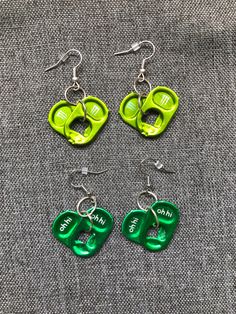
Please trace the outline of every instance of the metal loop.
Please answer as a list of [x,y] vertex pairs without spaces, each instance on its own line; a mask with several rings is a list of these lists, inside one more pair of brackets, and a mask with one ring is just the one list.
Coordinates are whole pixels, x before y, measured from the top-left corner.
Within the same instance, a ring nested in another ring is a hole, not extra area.
[[156,194],[150,191],[146,190],[142,191],[141,191],[137,197],[137,203],[138,207],[142,210],[146,210],[148,206],[145,208],[142,207],[140,203],[140,197],[143,195],[149,195],[153,197],[155,201],[157,201],[157,197]]
[[141,74],[140,72],[137,78],[137,80],[140,84],[141,83],[145,81],[145,77],[144,73],[141,72]]
[[[86,95],[85,91],[76,81],[74,84],[68,87],[65,91],[65,98],[67,101],[69,103],[73,105],[76,105],[77,103],[72,102],[69,100],[67,95],[70,90],[72,90],[76,92],[77,91],[81,91],[83,94],[82,100],[83,99],[87,96]],[[80,99],[76,102],[81,102],[81,99]]]
[[137,84],[145,83],[147,84],[149,88],[149,92],[148,93],[151,91],[152,87],[150,81],[145,78],[141,81],[140,82],[139,78],[138,76],[134,82],[134,89],[137,94],[147,95],[147,93],[143,92],[139,92],[137,88]]
[[[86,196],[81,199],[78,203],[76,207],[77,209],[78,214],[82,217],[91,217],[93,213],[96,210],[97,206],[97,201],[95,196],[91,195],[87,196]],[[89,211],[81,210],[80,210],[82,203],[86,201],[87,200],[91,200],[91,201],[93,205],[92,210],[88,212]],[[84,213],[86,214],[83,214]]]

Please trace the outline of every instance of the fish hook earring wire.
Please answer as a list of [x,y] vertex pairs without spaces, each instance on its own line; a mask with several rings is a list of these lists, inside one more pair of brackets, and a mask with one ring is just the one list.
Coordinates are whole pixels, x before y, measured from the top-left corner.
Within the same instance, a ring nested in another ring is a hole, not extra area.
[[[146,71],[145,66],[147,61],[148,61],[154,56],[156,49],[154,44],[148,40],[145,40],[132,44],[131,48],[119,52],[115,52],[115,55],[121,55],[136,51],[145,45],[150,45],[153,51],[142,60],[141,67],[138,75],[134,81],[133,90],[120,102],[119,113],[124,122],[137,130],[138,132],[147,137],[155,137],[164,132],[176,111],[178,109],[179,99],[176,93],[166,86],[156,86],[153,90],[151,83],[146,77]],[[151,111],[158,112],[158,115],[153,125],[149,123],[142,117],[148,116]],[[145,90],[143,84],[148,85],[149,89],[145,86]],[[138,85],[142,85],[142,87],[138,88]]]
[[[140,173],[145,174],[148,178],[146,187],[137,197],[137,202],[139,209],[135,209],[126,214],[122,224],[122,234],[129,240],[144,247],[150,251],[160,251],[167,248],[173,236],[179,221],[179,210],[176,205],[168,201],[159,199],[158,200],[156,195],[150,187],[150,180],[148,171],[154,166],[156,171],[163,171],[164,167],[161,162],[151,157],[147,157],[140,162]],[[154,203],[148,205],[143,207],[140,203],[140,197],[145,194],[155,199]],[[147,165],[146,169],[142,168]],[[150,231],[154,231],[154,233],[150,233]],[[165,168],[165,172],[168,172]]]
[[153,165],[158,171],[166,173],[173,173],[175,172],[165,169],[163,164],[160,161],[150,157],[147,157],[141,161],[140,164],[140,169],[141,173],[145,175],[147,178],[146,185],[146,189],[140,192],[138,196],[137,197],[137,204],[140,209],[145,210],[151,210],[151,211],[155,218],[156,222],[156,226],[158,229],[159,223],[159,221],[157,215],[150,205],[146,209],[141,206],[140,201],[140,197],[143,195],[148,195],[154,198],[155,201],[157,201],[157,195],[152,191],[151,190],[150,176],[143,168],[145,163],[145,161],[147,166]]
[[[95,195],[86,187],[84,185],[81,178],[77,183],[70,180],[80,179],[73,176],[78,173],[86,177],[88,174],[99,175],[109,170],[95,171],[89,171],[87,167],[83,167],[80,169],[76,169],[69,173],[69,183],[76,188],[80,188],[85,192],[86,196],[81,198],[76,206],[77,212],[71,210],[67,210],[58,215],[54,220],[52,227],[52,230],[54,237],[70,249],[76,256],[85,257],[90,257],[100,250],[111,232],[114,222],[112,215],[105,209],[101,207],[97,207],[97,203]],[[85,200],[89,200],[92,202],[92,206],[84,210],[80,209],[81,205]],[[88,233],[89,235],[87,240],[85,241],[79,238],[79,236],[84,233]]]
[[151,157],[147,157],[141,161],[141,165],[140,170],[145,174],[147,174],[143,172],[142,166],[143,166],[146,161],[147,163],[145,164],[149,165],[152,165],[158,170],[161,172],[168,173],[175,173],[174,171],[165,169],[163,164],[158,160],[155,159]]
[[[77,205],[77,210],[78,214],[82,217],[88,217],[90,220],[90,222],[92,218],[91,217],[94,211],[96,210],[97,206],[97,200],[95,195],[85,187],[82,181],[78,184],[73,183],[73,178],[76,173],[78,173],[82,174],[83,177],[89,175],[89,174],[98,175],[104,173],[108,171],[108,169],[107,169],[100,171],[89,171],[87,167],[82,167],[82,169],[76,169],[72,171],[69,177],[70,179],[70,183],[74,188],[78,188],[84,191],[86,195],[81,199],[79,201]],[[87,200],[91,200],[91,201],[93,205],[92,210],[88,212],[89,211],[84,210],[80,210],[82,203]]]
[[[86,94],[84,89],[80,86],[79,82],[79,78],[77,75],[77,70],[80,65],[82,62],[82,55],[80,51],[76,49],[70,49],[54,64],[46,69],[45,68],[45,72],[47,72],[51,70],[56,68],[67,61],[69,57],[70,57],[74,54],[78,55],[80,59],[78,64],[77,65],[73,67],[73,73],[72,80],[73,84],[66,88],[64,95],[65,95],[65,98],[68,102],[69,103],[73,105],[76,105],[76,103],[71,102],[68,98],[68,93],[70,90],[77,91],[81,91],[83,95],[82,99],[86,97]],[[85,122],[86,118],[86,107],[83,101],[81,100],[78,101],[82,104],[82,105],[84,113],[84,117],[83,119]]]
[[155,202],[157,201],[157,196],[152,190],[151,192],[150,176],[145,172],[144,172],[143,168],[143,164],[146,159],[147,161],[147,158],[140,162],[140,169],[141,173],[147,176],[147,179],[146,188],[138,194],[137,199],[137,204],[139,208],[140,209],[146,211],[151,211],[154,217],[156,222],[155,226],[158,230],[159,224],[159,222],[158,217],[156,213],[150,205],[145,208],[143,207],[142,206],[140,202],[140,197],[143,195],[147,195],[151,197],[153,197]]
[[150,92],[152,88],[150,82],[145,76],[146,71],[145,67],[145,63],[154,56],[156,50],[155,46],[151,41],[147,40],[142,40],[144,41],[137,42],[132,44],[130,49],[118,52],[115,52],[114,55],[118,55],[127,54],[131,52],[135,52],[139,50],[140,48],[146,44],[147,44],[151,45],[152,49],[152,53],[148,56],[143,59],[141,65],[141,69],[140,67],[139,73],[137,77],[134,82],[134,88],[135,92],[139,95],[140,99],[143,95],[144,97],[144,93],[140,93],[137,88],[137,84],[144,83],[142,82],[147,83]]

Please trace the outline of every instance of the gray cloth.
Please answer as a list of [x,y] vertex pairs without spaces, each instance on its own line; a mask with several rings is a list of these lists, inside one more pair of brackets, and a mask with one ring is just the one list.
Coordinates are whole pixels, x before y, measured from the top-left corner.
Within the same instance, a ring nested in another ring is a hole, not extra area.
[[[94,313],[208,313],[236,313],[235,296],[235,160],[235,78],[236,6],[234,0],[186,0],[88,1],[50,1],[46,0],[12,1],[1,0],[0,26],[1,30],[1,140],[2,149],[1,170],[3,177],[1,211],[1,314]],[[53,238],[51,231],[52,220],[63,210],[74,209],[82,193],[73,189],[68,182],[69,171],[84,165],[94,170],[109,169],[106,174],[88,177],[88,184],[97,196],[99,205],[109,210],[115,218],[114,230],[98,255],[88,259],[81,259]],[[142,58],[151,50],[145,49],[137,53],[116,57],[112,54],[117,50],[128,49],[133,42],[145,39],[153,41],[157,49],[155,56],[147,64],[147,74],[153,85],[165,85],[175,90],[180,97],[180,106],[175,118],[162,136],[153,140],[145,138],[122,121],[117,112],[122,99],[133,87],[133,81],[139,70]],[[83,55],[83,61],[78,73],[82,85],[88,93],[102,99],[110,109],[109,121],[93,144],[83,148],[74,147],[50,128],[46,118],[52,105],[64,97],[64,90],[70,83],[73,65],[77,62],[76,56],[58,69],[44,73],[44,69],[52,64],[70,48],[79,49]],[[148,155],[158,159],[168,168],[175,170],[175,174],[165,175],[153,171],[151,177],[153,188],[159,197],[177,204],[181,211],[181,221],[169,248],[159,253],[151,253],[124,239],[121,233],[121,223],[126,213],[136,207],[136,195],[145,187],[145,179],[139,171],[139,161]]]

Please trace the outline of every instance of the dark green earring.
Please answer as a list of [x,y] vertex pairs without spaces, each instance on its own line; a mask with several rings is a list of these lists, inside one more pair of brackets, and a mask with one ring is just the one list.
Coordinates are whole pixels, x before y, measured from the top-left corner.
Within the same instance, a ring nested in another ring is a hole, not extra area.
[[[95,96],[86,96],[84,89],[80,86],[79,79],[77,75],[77,69],[82,61],[82,56],[79,50],[71,49],[66,52],[58,62],[44,71],[48,71],[55,68],[68,59],[71,53],[79,55],[80,61],[73,69],[72,85],[65,90],[65,99],[61,100],[55,104],[51,109],[48,116],[48,120],[52,128],[61,135],[65,137],[70,143],[77,145],[85,145],[93,141],[108,119],[108,108],[104,102]],[[77,132],[71,128],[74,121],[79,121],[88,122],[88,127],[85,129],[84,134]],[[82,98],[75,103],[69,100],[68,95],[71,91],[82,94]]]
[[[92,256],[100,250],[111,232],[113,227],[113,217],[108,211],[103,208],[97,206],[97,200],[94,194],[88,191],[83,184],[76,185],[71,180],[71,185],[76,188],[82,189],[87,194],[77,203],[77,211],[66,210],[57,216],[54,221],[52,227],[52,233],[57,240],[68,247],[76,255],[82,257],[88,257]],[[91,174],[95,174],[95,175],[103,173],[108,170],[97,172],[89,171],[87,167],[83,167],[82,170],[74,170],[71,175],[72,178],[76,173],[80,173],[84,176]],[[86,210],[82,210],[81,207],[85,201],[90,201],[93,206]],[[88,241],[84,242],[78,238],[82,233],[88,233]]]
[[[122,224],[122,233],[127,239],[138,244],[151,251],[160,251],[167,248],[173,236],[179,221],[179,209],[173,203],[163,200],[158,200],[156,194],[150,190],[150,176],[146,174],[147,176],[147,187],[144,191],[140,192],[137,198],[137,204],[139,209],[131,210],[125,217]],[[161,163],[151,158],[146,158],[141,163],[141,168],[146,161],[148,166],[154,166],[157,170],[168,173],[172,173],[170,171],[166,171]],[[153,198],[154,202],[150,205],[143,207],[140,202],[140,200],[143,195]],[[154,237],[149,235],[149,230],[154,228],[156,229]]]
[[[162,86],[157,86],[153,90],[150,81],[146,77],[145,62],[155,54],[155,46],[151,41],[145,40],[134,44],[133,44],[130,49],[115,53],[115,55],[125,54],[139,50],[143,44],[148,44],[152,46],[153,51],[151,55],[143,59],[140,71],[138,76],[134,82],[134,91],[128,94],[122,101],[120,105],[119,112],[124,122],[136,129],[143,135],[147,137],[154,137],[159,135],[164,132],[169,124],[178,108],[179,103],[179,99],[176,93],[168,87]],[[149,124],[145,120],[149,113],[155,112],[159,115],[153,125]],[[138,85],[145,83],[148,87],[148,93],[138,90]]]

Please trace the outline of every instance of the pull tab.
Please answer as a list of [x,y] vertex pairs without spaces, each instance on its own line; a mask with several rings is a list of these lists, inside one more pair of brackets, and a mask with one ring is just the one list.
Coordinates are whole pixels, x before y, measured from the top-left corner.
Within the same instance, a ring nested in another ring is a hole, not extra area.
[[[78,229],[82,222],[82,217],[80,217],[77,213],[73,211],[67,210],[58,215],[54,221],[52,227],[52,232],[55,238],[65,245],[70,248],[74,240],[74,238],[78,230]],[[87,232],[89,229],[89,225],[86,229]]]
[[84,145],[89,143],[95,138],[97,134],[105,124],[108,118],[108,109],[106,105],[99,99],[93,96],[87,96],[83,101],[86,107],[86,119],[89,123],[89,125],[85,130],[84,134],[79,134],[81,133],[75,131],[70,128],[73,122],[78,119],[84,117],[84,111],[82,107],[78,104],[75,109],[66,121],[64,131],[65,129],[65,135],[70,143],[77,145]]
[[[160,251],[166,248],[169,244],[174,235],[177,226],[179,221],[179,209],[172,203],[162,200],[158,201],[151,205],[152,210],[145,211],[141,210],[133,210],[127,214],[123,221],[122,228],[122,233],[127,239],[140,245],[151,251]],[[159,225],[156,236],[149,236],[148,234],[149,230],[156,226],[157,221],[156,218],[157,216]]]
[[[62,100],[54,105],[51,109],[49,113],[48,120],[52,128],[56,131],[62,135],[67,138],[67,140],[73,144],[78,145],[85,145],[91,142],[97,135],[106,122],[108,118],[108,109],[105,103],[104,103],[99,99],[93,96],[88,96],[82,100],[78,102],[76,106],[72,105],[67,100]],[[85,130],[84,135],[71,129],[71,124],[76,120],[88,121],[89,125]]]
[[102,208],[96,208],[96,209],[91,216],[92,222],[93,222],[89,237],[86,243],[83,243],[83,242],[79,240],[75,240],[73,244],[72,249],[75,254],[80,256],[83,257],[88,257],[92,256],[100,250],[111,232],[113,227],[113,218],[111,214],[109,212]]
[[[96,209],[91,216],[92,224],[89,218],[80,216],[77,212],[70,211],[66,211],[62,213],[55,219],[53,223],[52,230],[54,237],[59,241],[71,249],[74,254],[81,257],[88,257],[92,256],[98,252],[102,247],[111,232],[113,225],[113,217],[109,212],[102,208],[96,208]],[[80,240],[79,239],[80,234],[85,232],[89,234],[89,238],[85,243]]]
[[[176,93],[172,90],[166,87],[162,86],[158,86],[151,91],[142,107],[142,113],[137,114],[137,128],[144,136],[151,137],[159,135],[164,132],[169,124],[178,108],[179,104],[179,99]],[[147,116],[150,111],[155,111],[158,115],[154,124],[152,125],[143,121],[143,116],[145,115]]]
[[138,101],[139,100],[139,96],[137,93],[133,92],[129,94],[122,100],[122,101],[119,108],[119,113],[124,122],[136,129],[138,130],[137,122],[137,118],[138,114],[142,108],[143,105],[146,99],[146,95],[145,97],[144,95],[140,97],[140,105]]
[[[147,249],[151,251],[159,251],[165,249],[169,244],[174,235],[177,226],[179,221],[179,209],[172,203],[163,200],[155,202],[151,207],[153,211],[147,211],[145,219],[140,231],[140,237],[142,240],[142,245]],[[155,213],[158,218],[159,226],[156,236],[148,236],[148,232],[156,223],[156,218],[153,212]]]

